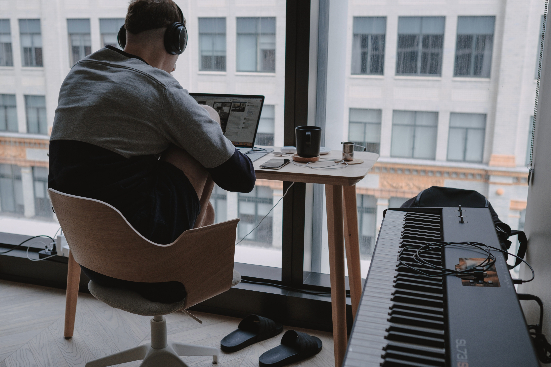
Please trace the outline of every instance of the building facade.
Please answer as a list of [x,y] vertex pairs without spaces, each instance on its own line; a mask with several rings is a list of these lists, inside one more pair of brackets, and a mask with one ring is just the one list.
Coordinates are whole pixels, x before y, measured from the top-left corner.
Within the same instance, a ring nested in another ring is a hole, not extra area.
[[[340,141],[352,141],[380,154],[380,159],[366,178],[357,185],[362,258],[369,259],[384,209],[397,206],[427,187],[435,185],[477,190],[488,198],[503,221],[515,229],[521,224],[526,203],[531,121],[534,114],[539,46],[544,8],[544,0],[426,0],[420,1],[390,0],[351,0],[338,2],[346,11],[346,18],[330,18],[331,26],[342,30],[342,38],[328,44],[330,59],[338,59],[343,66],[343,92],[337,105],[327,104],[340,117],[326,122],[326,146],[341,150]],[[116,45],[116,34],[125,17],[128,2],[123,0],[18,0],[0,2],[0,210],[4,218],[16,218],[23,226],[26,220],[55,221],[47,198],[48,135],[51,130],[60,86],[71,66],[81,58],[109,44]],[[189,92],[263,94],[266,98],[257,137],[258,145],[283,146],[284,85],[285,81],[285,0],[176,0],[186,17],[189,34],[188,48],[180,57],[174,75]],[[281,247],[281,206],[269,210],[283,195],[281,183],[260,180],[251,194],[228,193],[218,189],[212,194],[218,220],[240,216],[239,239],[251,231],[263,217],[268,216],[244,242],[269,254]],[[268,255],[265,259],[243,260],[278,267],[277,256]],[[0,230],[6,232],[15,231],[6,224]],[[244,259],[252,252],[243,250]]]

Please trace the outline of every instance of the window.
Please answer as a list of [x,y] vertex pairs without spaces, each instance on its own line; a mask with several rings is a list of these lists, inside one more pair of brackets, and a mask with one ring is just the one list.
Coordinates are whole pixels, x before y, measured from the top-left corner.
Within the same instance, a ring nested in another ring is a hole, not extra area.
[[15,95],[0,94],[0,131],[8,131],[17,132],[18,130],[17,114],[16,109],[16,99]]
[[13,58],[11,38],[10,21],[9,19],[0,19],[0,66],[13,66]]
[[107,19],[99,19],[100,24],[101,46],[105,47],[109,45],[120,49],[119,44],[118,46],[117,36],[121,26],[125,23],[125,18],[109,18]]
[[226,18],[199,18],[199,70],[204,71],[226,71]]
[[25,98],[26,110],[27,128],[27,132],[33,134],[47,134],[46,108],[45,97],[43,96],[32,96],[26,95]]
[[354,17],[353,24],[352,57],[352,74],[383,75],[384,67],[385,38],[386,28],[386,17]]
[[210,198],[210,202],[215,212],[215,223],[223,222],[227,220],[227,192],[219,187],[220,186],[215,185],[212,193]]
[[[263,217],[267,215],[273,205],[273,192],[271,188],[257,185],[250,193],[238,193],[238,210],[240,221],[238,228],[238,236],[239,240],[246,236],[260,221]],[[273,235],[273,221],[271,212],[262,222],[246,239],[243,243],[259,246],[271,246]]]
[[396,70],[396,75],[441,75],[445,17],[399,17],[398,28],[398,40]]
[[237,71],[248,72],[275,72],[275,33],[276,25],[275,18],[271,17],[263,18],[237,18]]
[[[381,122],[381,110],[367,109],[361,109],[351,108],[349,114],[349,127],[348,140],[360,146],[366,147],[368,151],[378,153],[380,152]],[[359,147],[354,148],[363,152],[363,148]]]
[[364,259],[370,258],[372,254],[376,239],[376,225],[377,201],[375,197],[370,195],[357,195],[358,225],[359,231],[360,253],[361,258]]
[[478,163],[482,162],[483,156],[485,134],[486,114],[451,113],[450,118],[450,122],[447,159],[450,161],[458,161]]
[[494,29],[495,17],[491,16],[483,16],[479,17],[458,17],[457,35],[454,76],[479,77],[489,78],[491,69]]
[[434,112],[395,111],[393,111],[393,120],[391,146],[391,156],[396,157],[430,159],[435,159],[436,149],[437,127],[438,113]]
[[24,214],[23,188],[21,174],[21,167],[14,165],[0,164],[0,210],[3,212],[9,213]]
[[67,19],[68,32],[70,65],[74,65],[78,61],[91,53],[90,19]]
[[22,53],[22,66],[38,67],[43,67],[42,44],[40,19],[19,19],[21,51]]
[[51,207],[51,205],[47,191],[48,187],[48,169],[45,167],[33,167],[32,170],[33,175],[34,191],[35,213],[36,216],[45,217],[53,217],[53,213]]
[[274,129],[275,121],[274,114],[275,114],[273,105],[263,105],[262,112],[260,118],[259,125],[255,141],[255,145],[274,146]]

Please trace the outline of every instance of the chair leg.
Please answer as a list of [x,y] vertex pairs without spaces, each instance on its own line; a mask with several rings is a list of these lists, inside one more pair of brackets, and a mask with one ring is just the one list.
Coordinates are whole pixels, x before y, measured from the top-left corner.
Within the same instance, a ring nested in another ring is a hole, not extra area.
[[149,351],[150,347],[149,345],[142,345],[137,347],[130,349],[111,355],[86,363],[86,367],[105,367],[124,363],[144,359]]
[[65,314],[64,337],[67,339],[73,336],[76,312],[78,294],[80,277],[81,269],[79,264],[74,259],[72,252],[70,251],[68,261],[67,287],[66,290],[66,309]]
[[213,356],[213,363],[218,363],[219,349],[214,347],[210,347],[193,345],[178,343],[175,342],[170,344],[175,352],[180,356]]

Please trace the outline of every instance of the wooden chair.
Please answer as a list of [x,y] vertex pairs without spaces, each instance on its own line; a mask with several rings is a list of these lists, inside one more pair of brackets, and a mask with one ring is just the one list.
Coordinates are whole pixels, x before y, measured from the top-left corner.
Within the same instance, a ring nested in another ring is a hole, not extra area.
[[[80,264],[99,273],[123,280],[139,282],[157,282],[178,281],[184,284],[188,296],[183,302],[166,306],[145,300],[135,293],[106,288],[90,282],[89,289],[95,297],[115,307],[138,314],[155,316],[152,322],[152,346],[148,350],[143,346],[89,363],[87,366],[101,366],[141,359],[148,353],[146,360],[151,356],[151,348],[158,350],[166,341],[166,327],[162,315],[192,306],[227,290],[236,282],[233,269],[234,265],[235,242],[238,219],[186,231],[171,244],[163,245],[151,242],[135,231],[119,211],[110,205],[97,200],[70,195],[49,189],[51,201],[70,248],[68,277],[65,337],[72,337],[80,272]],[[165,365],[170,362],[177,366],[179,359],[168,354],[191,355],[211,355],[211,348],[184,346],[173,343],[167,346],[163,355],[142,365]],[[190,354],[200,350],[208,354]]]

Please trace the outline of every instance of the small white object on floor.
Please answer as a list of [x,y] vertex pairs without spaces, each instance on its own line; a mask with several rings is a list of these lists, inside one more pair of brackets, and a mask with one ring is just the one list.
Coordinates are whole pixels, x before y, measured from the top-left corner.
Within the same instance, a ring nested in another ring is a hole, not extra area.
[[286,154],[292,154],[296,153],[296,147],[292,146],[285,146],[281,148],[281,153]]
[[329,154],[331,150],[330,148],[324,147],[320,147],[320,155],[322,155]]

